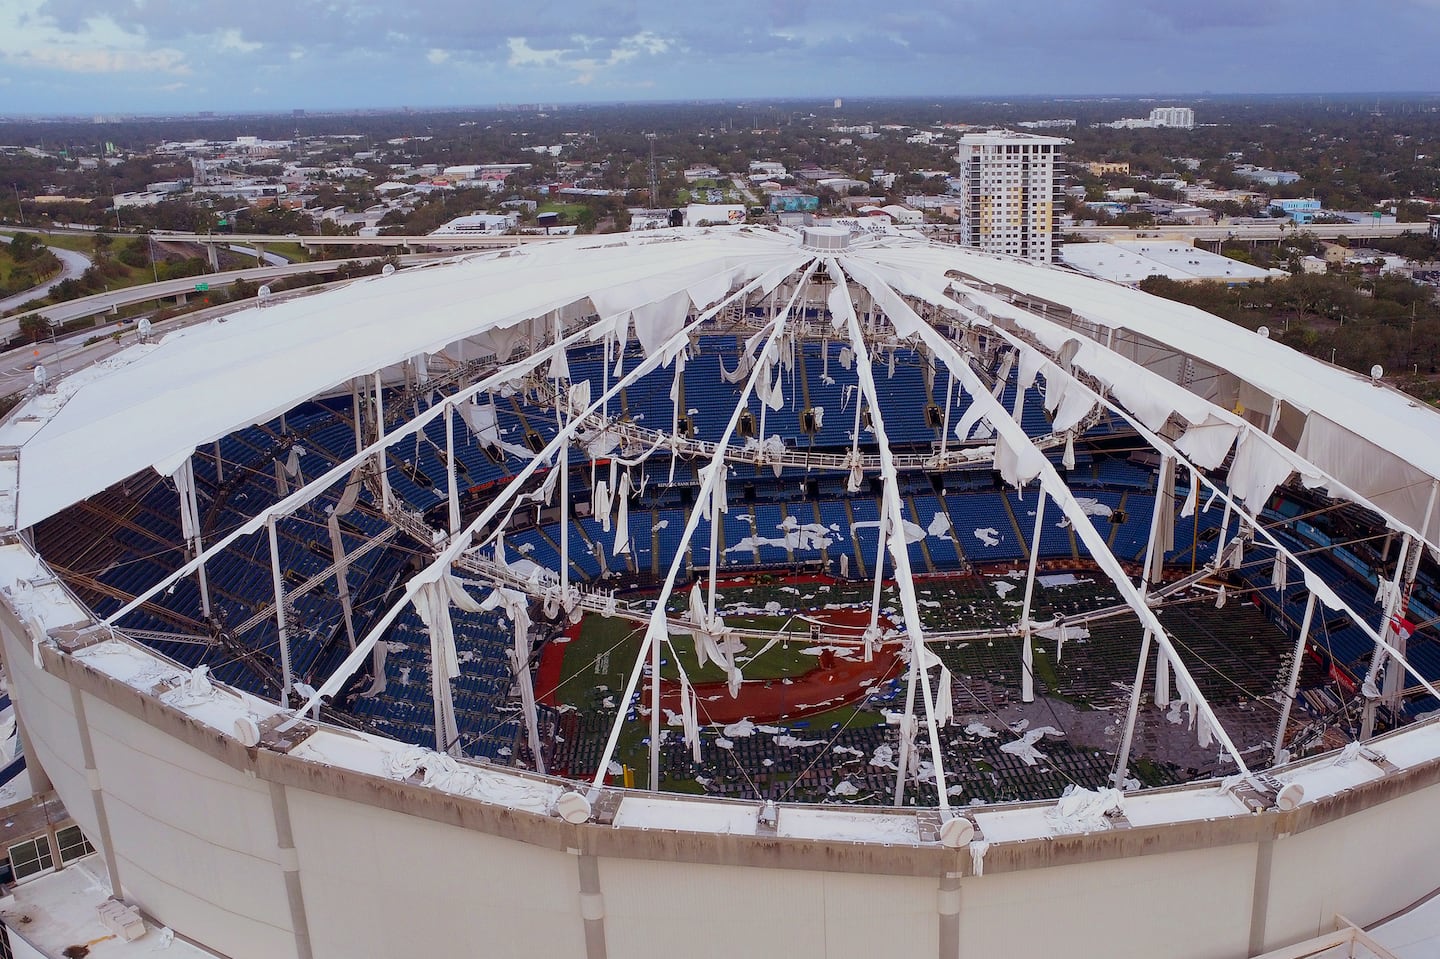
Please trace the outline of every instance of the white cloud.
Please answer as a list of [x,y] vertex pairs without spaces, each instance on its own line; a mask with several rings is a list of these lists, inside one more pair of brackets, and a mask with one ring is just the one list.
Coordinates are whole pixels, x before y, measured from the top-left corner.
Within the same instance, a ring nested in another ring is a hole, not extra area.
[[169,47],[151,48],[144,34],[128,30],[106,14],[87,18],[75,30],[63,31],[52,17],[44,15],[38,0],[20,0],[16,3],[0,3],[0,60],[20,67],[49,69],[78,73],[155,72],[187,75],[190,71],[184,52]]
[[538,50],[531,47],[526,39],[522,37],[512,37],[507,39],[507,45],[510,52],[508,62],[511,67],[550,66],[559,65],[561,58],[567,51],[558,49],[544,50]]
[[46,68],[78,73],[159,72],[184,75],[191,72],[182,52],[173,49],[145,50],[122,50],[91,48],[72,46],[48,46],[15,53],[5,52],[5,59],[20,66]]
[[232,28],[220,31],[217,37],[218,46],[222,50],[243,53],[251,53],[262,49],[262,44],[245,40],[240,30]]
[[446,63],[450,58],[450,53],[445,50],[437,48],[431,48],[426,55],[427,61],[434,65],[440,65]]
[[632,35],[608,41],[582,35],[575,35],[570,38],[575,47],[567,48],[537,49],[524,37],[510,37],[507,41],[510,52],[508,63],[513,67],[540,67],[559,68],[574,71],[575,76],[568,82],[582,86],[592,84],[599,73],[642,56],[655,56],[672,49],[674,45],[670,40],[649,31],[643,31]]

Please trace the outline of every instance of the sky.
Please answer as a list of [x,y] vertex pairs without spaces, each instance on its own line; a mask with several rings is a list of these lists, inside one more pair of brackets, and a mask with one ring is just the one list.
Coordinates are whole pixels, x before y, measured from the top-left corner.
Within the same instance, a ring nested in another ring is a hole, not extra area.
[[1440,0],[881,0],[735,0],[701,3],[616,0],[43,0],[0,0],[0,114],[233,112],[736,98],[1249,93],[1440,91]]

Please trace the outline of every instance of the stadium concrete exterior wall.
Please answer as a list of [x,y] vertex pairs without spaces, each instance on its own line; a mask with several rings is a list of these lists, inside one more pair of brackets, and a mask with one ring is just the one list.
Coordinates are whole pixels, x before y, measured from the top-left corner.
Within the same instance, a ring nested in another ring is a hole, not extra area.
[[1434,812],[1440,797],[1440,760],[1430,759],[1295,809],[990,844],[979,876],[970,850],[932,843],[910,846],[574,824],[242,744],[46,643],[33,645],[30,625],[0,606],[5,658],[31,752],[105,859],[122,896],[181,934],[229,957],[339,957],[450,954],[458,947],[496,957],[729,957],[748,954],[843,959],[875,956],[1165,956],[1210,959],[1247,956],[1326,931],[1337,912],[1362,925],[1385,917],[1440,887]]

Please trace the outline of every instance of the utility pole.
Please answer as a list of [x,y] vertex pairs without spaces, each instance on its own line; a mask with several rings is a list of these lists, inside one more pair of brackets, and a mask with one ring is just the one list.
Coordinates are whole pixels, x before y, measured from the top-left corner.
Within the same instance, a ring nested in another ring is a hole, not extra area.
[[17,212],[21,226],[25,225],[23,213],[23,206],[18,189],[18,185],[12,182],[12,188],[15,192],[17,204]]

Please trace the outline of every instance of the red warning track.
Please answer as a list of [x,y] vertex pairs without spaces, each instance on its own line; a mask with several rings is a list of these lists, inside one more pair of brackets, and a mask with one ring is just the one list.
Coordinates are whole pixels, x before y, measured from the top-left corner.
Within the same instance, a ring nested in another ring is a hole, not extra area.
[[[837,655],[826,652],[816,657],[816,668],[784,679],[744,680],[737,696],[732,698],[725,682],[705,683],[695,685],[700,723],[705,724],[727,724],[746,719],[762,722],[798,719],[858,702],[882,681],[900,674],[903,665],[889,646],[876,648],[872,661],[864,662],[859,647],[845,647]],[[809,619],[821,623],[826,633],[860,637],[869,624],[869,609],[820,610],[807,615]],[[543,701],[554,706],[553,690],[557,689],[564,674],[563,663],[564,651],[569,644],[551,644],[544,652],[536,681]],[[679,681],[666,679],[661,681],[661,707],[676,714],[680,712]],[[642,703],[650,702],[648,678],[643,684]],[[577,636],[581,627],[577,624],[566,635]],[[882,617],[881,629],[888,629],[891,624]]]

